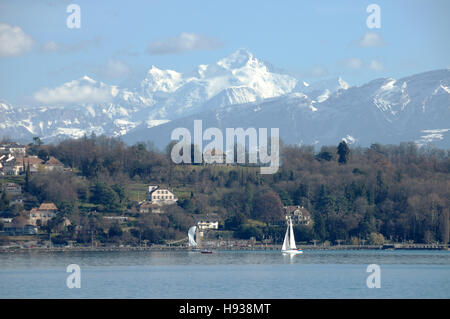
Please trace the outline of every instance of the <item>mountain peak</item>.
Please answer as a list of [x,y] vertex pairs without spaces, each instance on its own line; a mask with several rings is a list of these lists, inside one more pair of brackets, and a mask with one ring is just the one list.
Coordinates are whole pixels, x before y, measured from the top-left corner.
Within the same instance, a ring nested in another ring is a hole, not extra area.
[[141,87],[148,93],[160,91],[163,92],[173,92],[183,83],[182,74],[172,70],[164,70],[160,69],[153,65],[148,71],[147,76],[141,83]]
[[258,61],[254,56],[252,53],[245,49],[238,49],[238,50],[234,52],[226,57],[218,61],[217,64],[227,69],[237,69],[249,64],[252,60]]
[[247,57],[253,57],[254,55],[248,50],[244,48],[241,48],[237,50],[233,53],[231,55]]
[[148,73],[152,73],[154,72],[163,71],[154,65],[152,65],[150,69],[149,68]]
[[154,75],[163,76],[172,76],[176,74],[180,74],[178,72],[168,69],[164,70],[159,68],[154,65],[153,64],[149,70],[148,70],[147,74],[151,76],[156,76]]
[[271,70],[266,62],[258,59],[246,49],[240,49],[216,63],[199,65],[197,70],[188,75],[151,66],[145,78],[141,83],[141,90],[127,90],[84,76],[52,88],[43,88],[33,94],[33,98],[40,106],[26,109],[14,106],[0,99],[0,133],[26,140],[38,135],[49,140],[55,140],[69,136],[80,136],[94,132],[111,136],[121,136],[134,129],[127,141],[140,141],[152,138],[161,146],[168,142],[167,126],[161,127],[159,132],[154,126],[149,134],[137,128],[171,121],[173,127],[180,127],[195,118],[207,121],[209,126],[220,127],[280,127],[280,138],[289,143],[316,144],[320,145],[335,144],[343,137],[349,142],[355,140],[358,145],[369,145],[374,142],[387,143],[397,143],[405,141],[416,141],[448,147],[450,135],[448,128],[450,89],[450,69],[436,70],[408,76],[401,79],[380,78],[343,92],[349,86],[341,77],[334,77],[311,83],[301,81],[288,74]]
[[341,90],[342,89],[346,90],[351,86],[339,76],[337,80],[338,83]]
[[82,76],[79,80],[80,81],[89,82],[87,83],[95,84],[96,82],[95,80],[86,75]]

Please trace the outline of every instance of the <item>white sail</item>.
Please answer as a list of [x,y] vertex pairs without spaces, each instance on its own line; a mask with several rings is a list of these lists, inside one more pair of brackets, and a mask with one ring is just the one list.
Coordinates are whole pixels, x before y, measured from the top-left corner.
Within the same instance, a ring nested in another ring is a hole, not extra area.
[[291,218],[289,218],[289,228],[290,230],[289,241],[290,239],[289,243],[290,249],[297,249],[296,245],[295,240],[293,229],[293,226]]
[[195,242],[195,238],[196,226],[192,226],[189,230],[188,233],[189,243],[189,247],[197,247],[197,243]]
[[291,249],[289,247],[289,226],[286,231],[286,232],[282,248],[282,252],[283,251]]
[[282,253],[285,254],[291,254],[289,255],[297,254],[301,254],[304,252],[301,250],[296,248],[295,239],[293,230],[293,226],[291,218],[289,216],[288,220],[288,223],[284,240],[282,248]]

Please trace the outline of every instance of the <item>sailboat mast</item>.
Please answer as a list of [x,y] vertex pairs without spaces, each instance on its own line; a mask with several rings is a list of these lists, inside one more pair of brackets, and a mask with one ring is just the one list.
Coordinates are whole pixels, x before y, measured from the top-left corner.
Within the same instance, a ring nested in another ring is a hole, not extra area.
[[291,218],[289,216],[289,232],[290,230],[289,239],[289,243],[290,249],[296,249],[295,239],[293,230],[293,226]]

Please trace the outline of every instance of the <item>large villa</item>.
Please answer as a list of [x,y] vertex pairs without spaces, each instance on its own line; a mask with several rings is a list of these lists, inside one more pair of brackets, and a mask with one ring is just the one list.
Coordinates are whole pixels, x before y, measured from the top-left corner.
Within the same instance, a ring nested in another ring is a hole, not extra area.
[[158,184],[158,186],[152,186],[152,185],[148,187],[147,197],[147,201],[153,204],[162,205],[174,204],[176,203],[178,199],[176,195],[170,190],[165,188],[161,188]]

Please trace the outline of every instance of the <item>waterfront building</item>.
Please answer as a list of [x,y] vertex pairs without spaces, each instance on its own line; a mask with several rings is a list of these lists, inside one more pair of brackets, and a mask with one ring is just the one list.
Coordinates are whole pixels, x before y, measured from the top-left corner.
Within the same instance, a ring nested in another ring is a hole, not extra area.
[[218,228],[219,222],[216,220],[199,220],[197,223],[198,228],[201,230],[205,230],[212,229],[217,230]]

